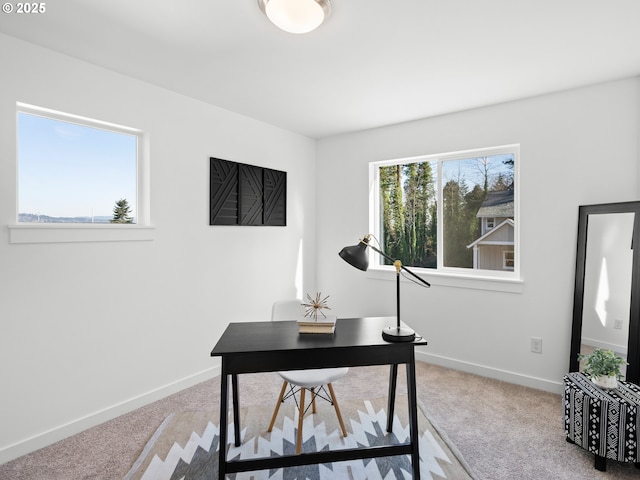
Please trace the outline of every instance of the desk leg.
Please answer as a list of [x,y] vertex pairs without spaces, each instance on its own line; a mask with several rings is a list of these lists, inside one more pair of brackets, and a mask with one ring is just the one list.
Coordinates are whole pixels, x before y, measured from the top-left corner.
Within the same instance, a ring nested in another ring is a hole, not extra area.
[[238,374],[231,374],[232,386],[232,396],[234,417],[234,432],[235,446],[238,447],[241,445],[240,428],[239,402],[238,385]]
[[226,476],[226,455],[227,433],[228,398],[228,376],[225,371],[224,366],[224,357],[221,378],[220,409],[220,429],[219,436],[220,440],[219,449],[219,474],[218,476],[219,480],[225,480]]
[[395,404],[395,398],[397,379],[397,375],[398,365],[393,363],[390,367],[390,375],[389,384],[387,418],[387,432],[392,432],[393,421]]
[[417,409],[417,395],[416,388],[415,365],[415,359],[412,351],[412,357],[410,362],[406,364],[407,374],[408,407],[410,430],[410,437],[412,452],[411,456],[412,460],[413,474],[413,480],[420,480],[420,466],[419,443]]

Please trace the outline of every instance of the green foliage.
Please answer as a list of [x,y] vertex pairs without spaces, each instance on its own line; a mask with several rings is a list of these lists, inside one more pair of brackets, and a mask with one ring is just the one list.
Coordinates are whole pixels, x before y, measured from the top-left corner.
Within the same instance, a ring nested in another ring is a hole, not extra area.
[[405,248],[403,262],[412,265],[428,266],[430,259],[435,260],[436,231],[431,235],[431,226],[437,211],[429,206],[435,207],[435,191],[431,166],[428,162],[410,164],[403,166],[404,184],[404,202],[405,206],[404,239]]
[[133,218],[129,215],[131,209],[126,199],[121,199],[116,202],[113,211],[113,217],[110,221],[110,223],[127,224],[133,223]]
[[578,359],[585,362],[584,365],[584,373],[591,377],[615,375],[617,377],[621,377],[621,367],[628,364],[623,358],[616,356],[614,352],[610,350],[606,350],[599,348],[590,354],[579,354]]
[[403,241],[405,212],[404,211],[403,194],[401,184],[401,165],[395,165],[380,168],[380,176],[381,194],[383,206],[383,244],[388,254],[394,258],[402,258],[405,249]]
[[466,246],[478,237],[479,229],[479,222],[476,218],[476,214],[486,195],[482,188],[477,185],[470,193],[464,180],[458,181],[450,180],[443,188],[443,232],[445,240],[444,258],[443,262],[445,266],[452,267],[473,268],[473,251]]
[[393,258],[399,259],[406,265],[435,268],[437,239],[436,196],[431,166],[428,162],[380,167],[380,190],[382,221],[382,244],[385,252]]

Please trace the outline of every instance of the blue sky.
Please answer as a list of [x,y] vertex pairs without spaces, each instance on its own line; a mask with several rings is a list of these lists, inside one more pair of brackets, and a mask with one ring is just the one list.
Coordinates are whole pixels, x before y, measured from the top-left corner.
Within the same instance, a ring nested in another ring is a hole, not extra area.
[[112,216],[115,201],[125,197],[131,207],[131,217],[136,215],[136,148],[137,136],[95,128],[19,112],[18,117],[18,180],[19,212],[46,215],[55,217],[96,216]]
[[513,173],[512,167],[505,165],[503,161],[515,159],[513,154],[502,154],[485,157],[477,158],[472,158],[461,160],[451,160],[443,162],[443,184],[450,180],[464,180],[469,190],[472,190],[475,185],[483,186],[484,178],[484,172],[480,166],[485,160],[488,164],[488,173],[490,183],[497,178],[498,174],[502,174],[508,176]]

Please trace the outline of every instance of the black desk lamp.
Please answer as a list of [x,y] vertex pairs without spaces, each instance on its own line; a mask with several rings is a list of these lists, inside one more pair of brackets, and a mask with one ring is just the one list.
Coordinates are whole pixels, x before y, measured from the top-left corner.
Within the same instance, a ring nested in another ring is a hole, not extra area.
[[368,234],[357,244],[345,247],[339,252],[339,256],[348,263],[357,268],[364,271],[368,269],[368,263],[367,246],[388,260],[392,262],[396,270],[397,300],[397,325],[394,327],[387,327],[383,329],[382,334],[383,339],[392,342],[407,342],[415,340],[415,333],[411,328],[401,327],[400,312],[400,280],[401,270],[408,273],[426,287],[430,287],[429,283],[412,272],[407,267],[403,266],[400,260],[395,260],[373,245],[368,243],[372,235]]

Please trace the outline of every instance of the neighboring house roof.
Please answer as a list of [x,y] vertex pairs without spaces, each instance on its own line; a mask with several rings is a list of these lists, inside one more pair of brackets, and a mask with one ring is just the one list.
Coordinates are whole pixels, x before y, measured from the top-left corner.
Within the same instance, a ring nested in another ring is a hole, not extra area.
[[467,248],[471,248],[477,245],[485,242],[491,238],[489,237],[495,236],[497,232],[503,228],[507,225],[509,225],[513,228],[515,226],[515,222],[511,219],[507,218],[497,226],[487,232],[472,243],[466,246]]
[[509,190],[493,191],[488,192],[486,197],[476,216],[479,218],[484,217],[514,217],[514,193],[512,189]]

